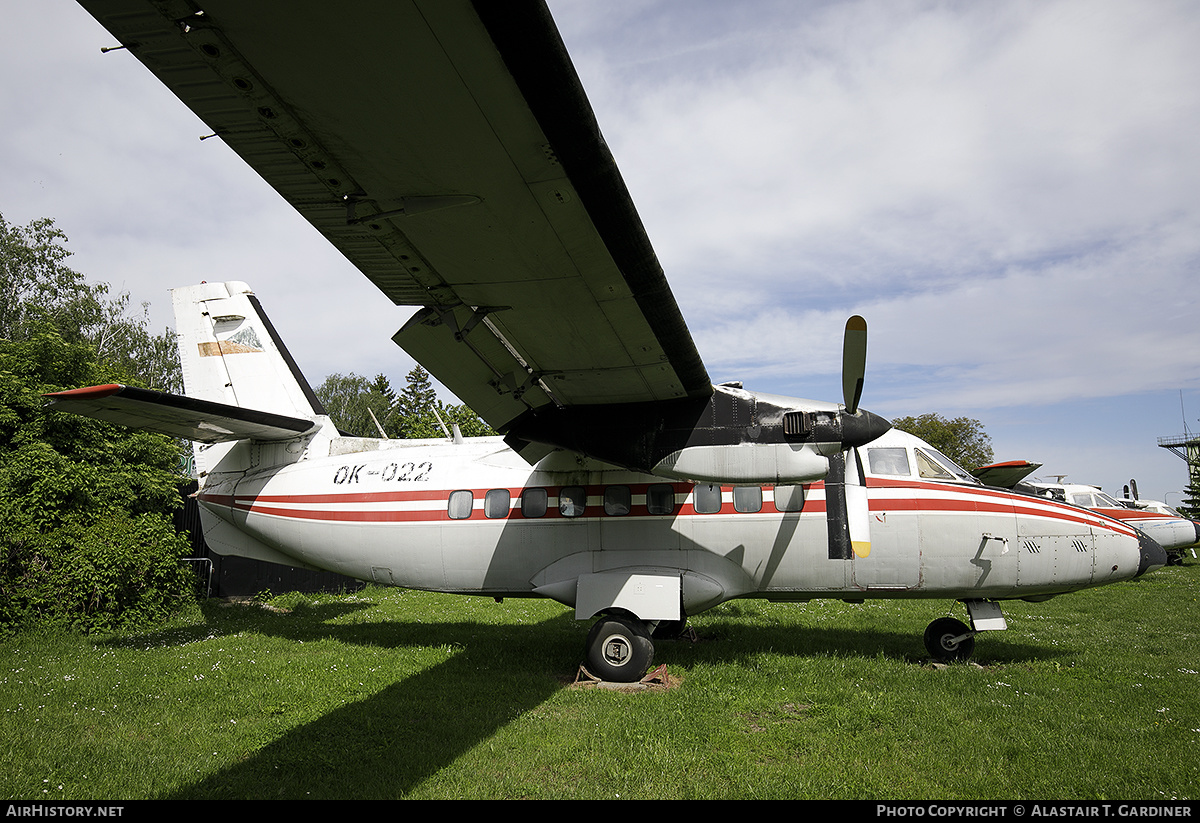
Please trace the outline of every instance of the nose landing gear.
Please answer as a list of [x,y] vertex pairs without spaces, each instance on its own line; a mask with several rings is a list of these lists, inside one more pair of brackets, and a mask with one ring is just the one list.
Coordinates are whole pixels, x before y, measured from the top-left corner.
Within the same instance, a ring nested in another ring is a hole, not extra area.
[[948,663],[964,660],[974,652],[975,637],[978,632],[1004,630],[1007,626],[1000,606],[996,601],[980,600],[964,600],[971,619],[971,627],[952,617],[941,617],[929,624],[924,633],[924,643],[927,651],[936,661]]
[[957,619],[943,616],[931,622],[924,632],[924,643],[927,651],[936,661],[948,663],[966,659],[973,653],[975,644],[975,631]]

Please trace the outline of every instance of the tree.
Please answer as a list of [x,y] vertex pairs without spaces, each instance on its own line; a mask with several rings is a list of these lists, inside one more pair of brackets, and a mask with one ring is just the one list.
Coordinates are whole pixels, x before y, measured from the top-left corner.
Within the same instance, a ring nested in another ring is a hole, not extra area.
[[113,381],[116,372],[98,361],[91,345],[65,342],[54,328],[46,328],[24,341],[0,341],[0,634],[31,625],[65,625],[90,631],[144,625],[183,608],[192,601],[192,574],[178,562],[189,549],[188,540],[173,529],[170,512],[181,505],[178,443],[161,435],[129,430],[96,420],[46,410],[42,396],[46,392]]
[[1186,517],[1195,520],[1200,520],[1200,473],[1189,471],[1189,483],[1185,490],[1181,503],[1178,507],[1178,511]]
[[165,436],[129,430],[91,419],[45,410],[43,393],[112,381],[173,390],[181,384],[173,333],[148,334],[145,305],[140,318],[129,314],[127,293],[110,300],[106,284],[91,284],[66,265],[65,235],[47,218],[23,227],[10,225],[0,215],[0,634],[29,625],[66,625],[92,631],[153,623],[192,602],[192,573],[178,562],[190,547],[185,537],[174,530],[170,513],[181,504],[180,443]]
[[405,387],[398,393],[393,390],[387,378],[381,374],[370,380],[355,374],[328,376],[315,392],[339,429],[354,435],[372,437],[378,434],[376,419],[388,437],[407,439],[427,438],[434,439],[445,437],[445,429],[456,423],[466,437],[495,435],[494,431],[465,405],[444,404],[438,398],[428,372],[418,365],[407,374]]
[[894,427],[919,437],[963,467],[969,469],[989,464],[994,460],[990,439],[979,420],[963,417],[947,419],[936,413],[928,413],[915,417],[910,416],[897,418],[892,421]]
[[316,390],[316,395],[339,430],[355,436],[372,437],[380,435],[371,414],[382,424],[386,421],[391,400],[367,379],[352,373],[347,375],[330,374]]
[[33,220],[27,227],[10,224],[0,214],[0,340],[22,341],[53,327],[66,343],[86,343],[93,347],[99,361],[114,367],[116,381],[172,392],[182,392],[182,376],[173,332],[166,328],[160,336],[149,333],[148,304],[142,303],[140,315],[130,312],[130,296],[125,291],[112,298],[108,283],[88,283],[82,275],[67,266],[66,235],[48,218]]
[[400,437],[413,439],[444,437],[444,432],[434,411],[441,412],[441,405],[432,386],[430,374],[418,364],[406,375],[406,384],[396,401],[396,428]]

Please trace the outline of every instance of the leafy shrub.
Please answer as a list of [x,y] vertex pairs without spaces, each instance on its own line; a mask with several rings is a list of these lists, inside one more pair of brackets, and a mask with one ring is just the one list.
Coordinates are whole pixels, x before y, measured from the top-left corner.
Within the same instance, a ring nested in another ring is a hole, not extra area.
[[189,571],[178,560],[189,551],[189,543],[171,525],[171,512],[182,504],[179,488],[184,479],[177,470],[181,446],[170,438],[45,409],[43,393],[110,381],[122,377],[96,361],[94,350],[87,344],[68,343],[52,328],[42,327],[22,341],[0,341],[0,634],[35,626],[71,627],[89,632],[137,626],[158,621],[188,604],[193,598]]
[[120,513],[99,518],[85,524],[76,521],[42,533],[31,528],[0,538],[0,632],[6,633],[34,626],[70,628],[90,632],[140,628],[160,624],[193,600],[193,574],[178,561],[189,549],[188,539],[176,532],[167,518],[152,514],[131,515]]

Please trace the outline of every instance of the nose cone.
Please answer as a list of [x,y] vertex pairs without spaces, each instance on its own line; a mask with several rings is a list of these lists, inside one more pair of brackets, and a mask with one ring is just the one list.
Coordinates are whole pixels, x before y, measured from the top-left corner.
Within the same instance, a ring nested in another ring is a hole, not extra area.
[[1166,552],[1157,542],[1139,531],[1139,539],[1140,561],[1137,575],[1138,577],[1167,565],[1168,559]]
[[892,428],[892,424],[884,418],[871,412],[861,409],[855,414],[844,412],[840,415],[842,426],[842,443],[844,448],[858,447],[869,443],[882,435]]

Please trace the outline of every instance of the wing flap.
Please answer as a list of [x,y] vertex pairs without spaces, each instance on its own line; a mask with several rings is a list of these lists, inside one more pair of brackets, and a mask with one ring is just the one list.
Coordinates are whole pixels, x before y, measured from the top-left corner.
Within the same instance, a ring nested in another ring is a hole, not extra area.
[[227,442],[247,439],[263,441],[291,440],[315,432],[320,426],[314,421],[263,412],[161,392],[116,384],[109,384],[46,394],[48,404],[58,410],[135,428],[148,430],[203,443]]

